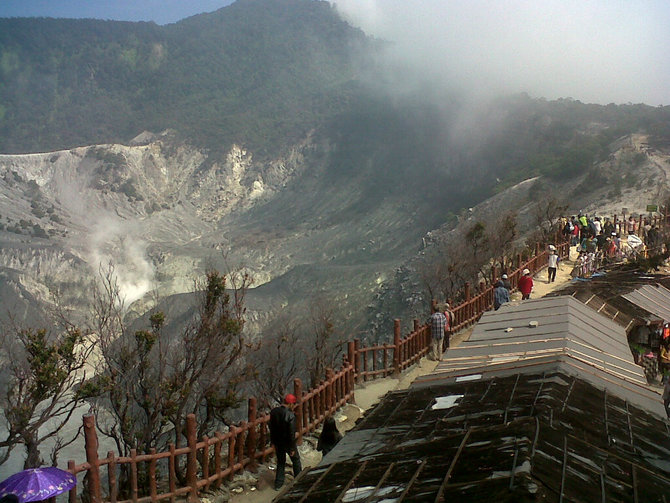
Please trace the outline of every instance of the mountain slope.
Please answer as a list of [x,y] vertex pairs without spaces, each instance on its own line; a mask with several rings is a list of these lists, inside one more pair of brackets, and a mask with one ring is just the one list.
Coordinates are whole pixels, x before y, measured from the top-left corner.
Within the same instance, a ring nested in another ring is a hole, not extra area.
[[362,33],[341,21],[327,2],[300,0],[243,0],[210,14],[196,16],[162,28],[152,23],[131,23],[88,20],[0,19],[0,132],[0,151],[13,153],[63,149],[86,144],[124,142],[146,129],[158,131],[173,127],[200,146],[224,152],[235,142],[249,145],[256,151],[272,151],[299,138],[346,102],[356,70],[355,60],[369,42]]
[[[89,282],[108,261],[114,261],[128,303],[141,314],[154,287],[164,296],[190,291],[193,279],[209,267],[246,269],[254,276],[257,289],[249,294],[250,316],[261,323],[289,303],[306,309],[318,297],[337,307],[338,330],[359,331],[382,312],[392,316],[404,314],[372,303],[389,289],[397,270],[422,249],[426,232],[453,225],[462,209],[475,206],[531,177],[538,177],[549,193],[584,205],[593,194],[616,201],[619,194],[644,182],[635,172],[649,160],[645,152],[620,152],[617,138],[644,131],[650,146],[660,149],[670,140],[670,107],[590,105],[570,100],[545,101],[519,95],[474,105],[426,88],[401,92],[386,86],[382,45],[341,21],[329,3],[307,0],[241,0],[226,8],[163,27],[148,23],[54,20],[0,20],[0,152],[0,188],[0,273],[21,287],[3,289],[9,301],[14,292],[27,292],[36,303],[49,303],[52,292],[59,291],[69,306],[82,308]],[[413,291],[401,289],[398,299],[405,303],[416,298]]]

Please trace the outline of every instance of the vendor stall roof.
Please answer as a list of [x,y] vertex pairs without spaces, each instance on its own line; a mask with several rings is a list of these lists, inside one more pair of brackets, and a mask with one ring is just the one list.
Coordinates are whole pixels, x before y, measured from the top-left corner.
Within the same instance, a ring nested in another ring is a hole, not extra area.
[[391,393],[315,467],[304,472],[274,501],[281,502],[464,502],[481,501],[514,502],[523,501],[570,502],[659,501],[670,492],[670,439],[666,421],[574,375],[553,371],[542,371],[461,382],[438,382]]
[[623,295],[623,298],[654,315],[660,318],[665,322],[670,322],[670,290],[661,285],[645,285],[627,294]]
[[414,386],[445,379],[453,381],[481,374],[483,379],[499,375],[509,375],[520,371],[533,372],[540,368],[544,371],[557,370],[580,376],[598,387],[604,388],[630,402],[661,415],[664,413],[659,393],[649,388],[642,368],[634,363],[624,329],[570,296],[561,296],[526,301],[518,305],[503,305],[499,310],[485,313],[475,327],[469,339],[458,347],[450,348],[433,375],[420,377],[415,381]]
[[571,295],[595,310],[622,326],[628,331],[637,325],[644,324],[661,324],[664,320],[653,310],[647,310],[644,305],[631,302],[625,296],[645,286],[659,286],[666,291],[670,285],[670,277],[662,274],[647,274],[638,270],[626,269],[620,267],[608,270],[603,274],[584,280],[575,280],[555,292],[549,294],[548,297],[564,295]]
[[670,490],[670,431],[658,393],[647,388],[640,368],[633,364],[623,329],[569,296],[523,302],[484,315],[463,347],[450,349],[435,374],[418,379],[408,390],[389,393],[316,467],[303,472],[275,501],[280,502],[396,502],[545,501],[554,502],[665,501]]

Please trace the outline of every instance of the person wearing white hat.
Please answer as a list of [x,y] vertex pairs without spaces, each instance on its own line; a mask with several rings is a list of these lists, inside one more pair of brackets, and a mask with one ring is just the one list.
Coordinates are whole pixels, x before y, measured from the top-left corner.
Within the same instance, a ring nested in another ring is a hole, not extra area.
[[548,266],[548,279],[547,283],[554,282],[555,280],[557,270],[560,259],[556,252],[556,247],[552,245],[549,246],[550,251],[547,264]]
[[529,299],[533,288],[533,279],[528,268],[527,268],[522,271],[522,277],[518,281],[518,288],[522,295],[522,300]]
[[505,273],[503,273],[501,278],[504,286],[508,291],[509,292],[511,292],[511,284],[507,274]]

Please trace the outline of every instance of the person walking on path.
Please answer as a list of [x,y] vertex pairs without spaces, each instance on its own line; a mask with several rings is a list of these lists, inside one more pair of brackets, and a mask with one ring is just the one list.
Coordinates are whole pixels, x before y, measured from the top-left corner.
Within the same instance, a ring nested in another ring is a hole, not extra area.
[[297,400],[295,396],[291,394],[287,394],[284,399],[285,403],[271,410],[270,415],[269,423],[271,442],[275,448],[277,459],[277,467],[274,487],[277,491],[283,486],[285,477],[286,454],[290,457],[292,464],[293,474],[295,478],[301,472],[302,467],[300,458],[296,443],[296,417],[293,411]]
[[442,352],[449,348],[451,336],[453,332],[455,316],[453,312],[450,308],[450,304],[445,302],[443,311],[446,319],[445,332],[444,343],[442,347]]
[[505,286],[502,280],[498,280],[495,285],[494,292],[494,310],[498,310],[502,304],[506,303],[510,301],[509,292]]
[[554,245],[550,245],[549,248],[550,252],[548,256],[548,283],[555,281],[556,275],[557,270],[560,259],[556,251],[556,247]]
[[435,361],[441,360],[442,352],[442,342],[447,330],[447,319],[444,313],[440,311],[436,303],[433,303],[432,308],[432,313],[429,319],[429,324],[431,328],[431,348],[429,358]]
[[527,268],[522,271],[523,275],[518,282],[518,288],[522,295],[522,300],[529,299],[533,288],[533,280],[529,270]]

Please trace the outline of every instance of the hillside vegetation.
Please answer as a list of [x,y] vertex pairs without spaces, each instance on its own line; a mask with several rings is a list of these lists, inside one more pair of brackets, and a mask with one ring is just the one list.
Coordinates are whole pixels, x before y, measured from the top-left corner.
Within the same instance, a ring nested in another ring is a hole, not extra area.
[[172,25],[84,20],[48,19],[1,19],[0,26],[0,151],[8,153],[54,150],[87,144],[125,142],[143,130],[179,129],[199,146],[225,150],[233,142],[244,142],[256,150],[274,148],[303,135],[323,117],[341,109],[351,91],[355,58],[369,42],[362,33],[339,20],[328,3],[299,0],[244,0],[211,14],[195,16]]

